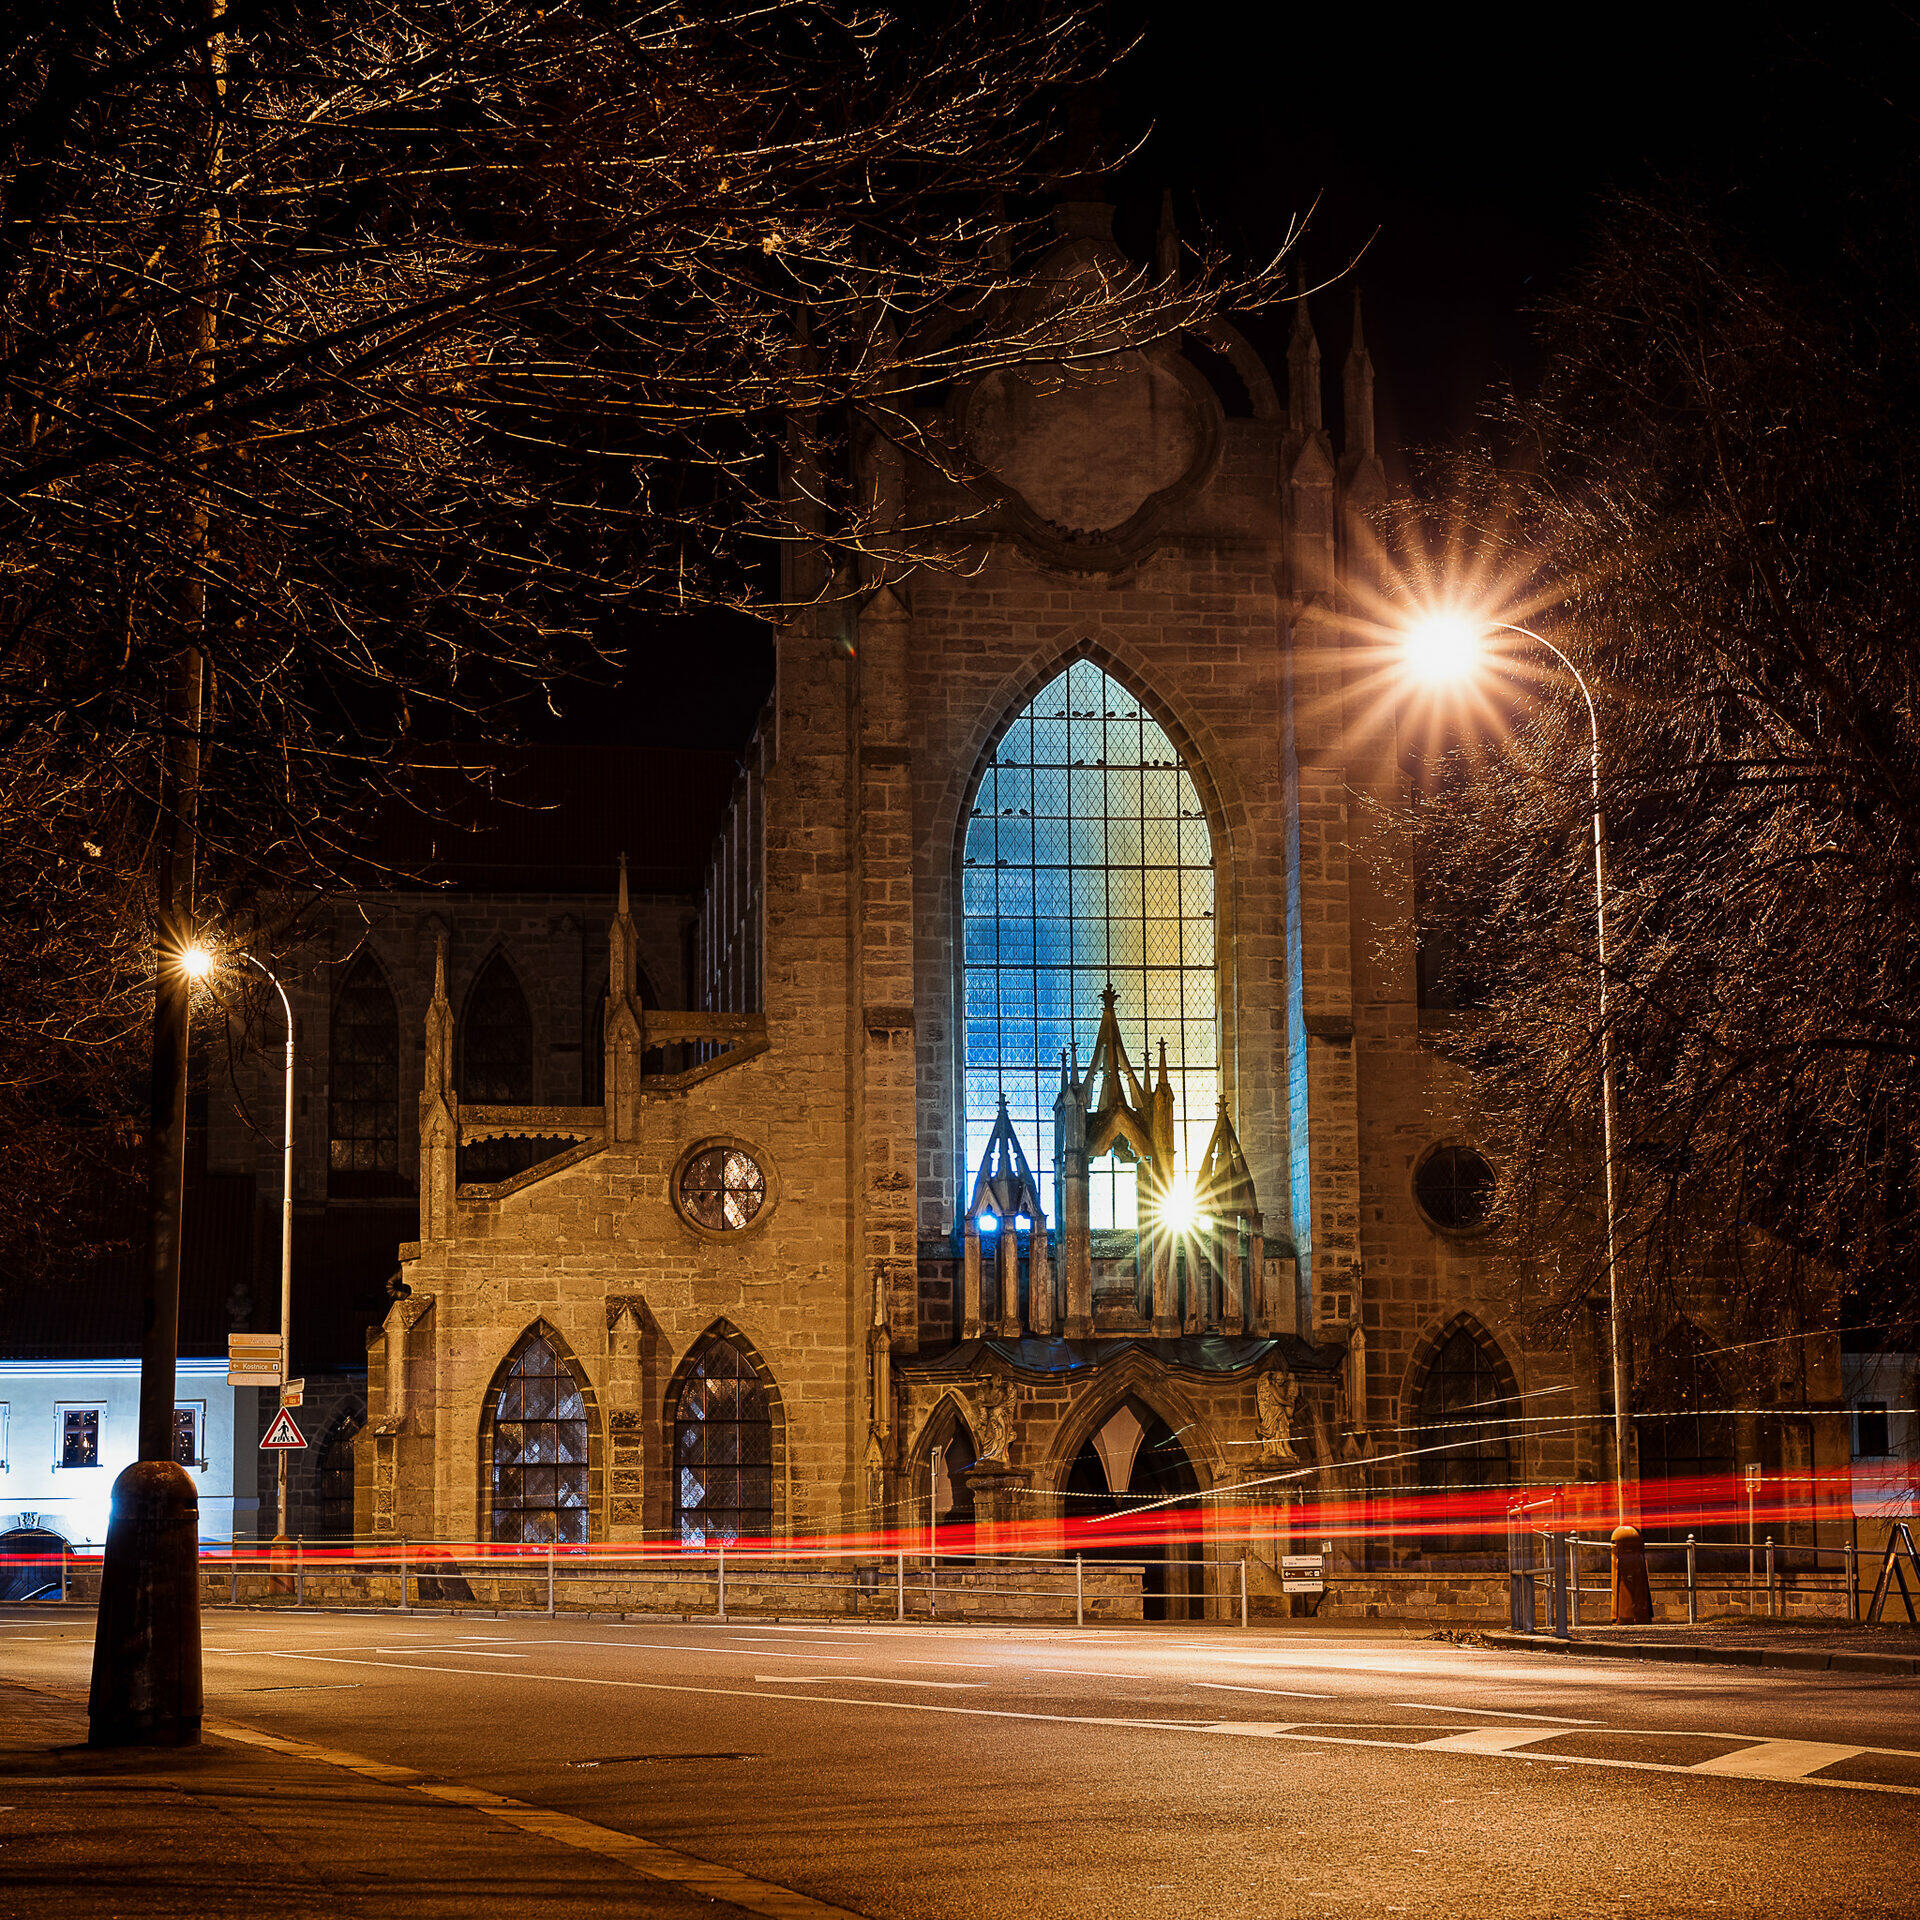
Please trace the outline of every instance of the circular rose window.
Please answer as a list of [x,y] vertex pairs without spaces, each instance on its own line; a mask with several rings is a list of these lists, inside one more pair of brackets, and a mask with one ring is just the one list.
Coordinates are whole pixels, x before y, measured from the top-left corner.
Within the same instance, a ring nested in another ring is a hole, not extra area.
[[693,1154],[681,1172],[679,1187],[680,1206],[694,1224],[713,1231],[737,1230],[751,1224],[766,1202],[767,1184],[765,1172],[751,1154],[737,1147],[716,1145]]
[[1469,1233],[1486,1225],[1491,1216],[1496,1180],[1493,1169],[1483,1156],[1469,1147],[1447,1144],[1435,1148],[1418,1164],[1413,1177],[1414,1197],[1432,1225],[1447,1232]]

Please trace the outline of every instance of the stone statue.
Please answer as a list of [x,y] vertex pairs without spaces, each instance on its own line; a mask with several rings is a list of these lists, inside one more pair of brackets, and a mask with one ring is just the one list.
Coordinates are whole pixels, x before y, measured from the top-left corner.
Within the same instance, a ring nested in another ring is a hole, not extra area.
[[979,1462],[997,1461],[1004,1464],[1007,1460],[1010,1437],[1008,1406],[1010,1397],[1006,1383],[997,1381],[987,1391],[981,1425]]
[[1256,1389],[1256,1427],[1261,1446],[1260,1465],[1273,1465],[1292,1462],[1297,1459],[1291,1443],[1291,1429],[1299,1391],[1293,1376],[1281,1366],[1261,1374]]

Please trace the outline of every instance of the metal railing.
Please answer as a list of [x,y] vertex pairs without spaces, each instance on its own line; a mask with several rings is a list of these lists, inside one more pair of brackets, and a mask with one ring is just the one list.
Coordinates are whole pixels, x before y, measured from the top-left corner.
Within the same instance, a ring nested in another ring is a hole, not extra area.
[[[1703,1539],[1690,1532],[1682,1543],[1652,1542],[1646,1547],[1650,1559],[1684,1552],[1683,1581],[1687,1625],[1699,1624],[1701,1591],[1728,1597],[1744,1596],[1748,1614],[1778,1619],[1788,1611],[1788,1595],[1845,1594],[1849,1624],[1862,1621],[1861,1554],[1852,1539],[1838,1547],[1778,1543],[1770,1533],[1760,1540]],[[1546,1588],[1551,1634],[1568,1639],[1581,1625],[1581,1596],[1596,1595],[1611,1601],[1611,1539],[1516,1525],[1508,1533],[1509,1620],[1515,1631],[1538,1632],[1540,1589]],[[1700,1561],[1703,1550],[1737,1563],[1743,1553],[1748,1562],[1745,1578],[1710,1572],[1703,1581]],[[1599,1586],[1582,1585],[1582,1554],[1596,1553],[1609,1579]],[[1823,1580],[1819,1577],[1823,1560],[1838,1563],[1838,1579]],[[1661,1582],[1658,1590],[1673,1592],[1672,1582]]]
[[[1246,1559],[1182,1557],[1164,1561],[1030,1555],[940,1555],[717,1546],[706,1551],[557,1543],[510,1545],[388,1539],[350,1542],[240,1542],[201,1548],[202,1605],[293,1608],[667,1615],[685,1618],[829,1618],[1086,1622],[1215,1618],[1250,1625]],[[58,1559],[60,1599],[98,1579],[99,1554],[69,1552]]]

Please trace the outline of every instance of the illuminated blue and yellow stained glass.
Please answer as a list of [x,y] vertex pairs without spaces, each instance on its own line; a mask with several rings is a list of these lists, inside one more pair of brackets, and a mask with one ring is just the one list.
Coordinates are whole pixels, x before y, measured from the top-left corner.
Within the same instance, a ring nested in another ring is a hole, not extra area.
[[[1210,832],[1192,774],[1166,733],[1125,686],[1090,660],[1079,660],[1048,684],[1012,722],[984,770],[962,854],[966,1184],[979,1164],[1003,1091],[1016,1131],[1031,1158],[1050,1219],[1058,1213],[1053,1194],[1053,1111],[1063,1051],[1075,1044],[1083,1067],[1091,1055],[1105,985],[1114,984],[1125,1045],[1144,1079],[1164,1039],[1183,1167],[1196,1165],[1213,1122],[1218,1082],[1214,875]],[[1092,1171],[1092,1226],[1136,1226],[1134,1172],[1110,1161]]]

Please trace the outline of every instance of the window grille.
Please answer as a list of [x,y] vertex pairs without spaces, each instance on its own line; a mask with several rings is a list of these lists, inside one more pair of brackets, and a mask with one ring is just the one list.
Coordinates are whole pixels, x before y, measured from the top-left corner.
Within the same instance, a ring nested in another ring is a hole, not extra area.
[[767,1537],[772,1531],[772,1421],[766,1391],[748,1359],[730,1341],[714,1340],[702,1351],[679,1395],[673,1418],[676,1530],[685,1545],[700,1546]]
[[350,968],[334,1005],[329,1038],[329,1191],[342,1197],[392,1195],[402,1190],[399,1175],[399,1029],[395,999],[377,963],[364,952]]
[[493,1540],[529,1543],[552,1541],[584,1543],[588,1534],[588,1425],[584,1399],[568,1367],[543,1336],[530,1332],[516,1350],[493,1410],[491,1442],[491,1532]]
[[66,1409],[62,1415],[62,1451],[61,1464],[63,1468],[95,1467],[99,1464],[100,1411],[96,1409]]
[[[1166,734],[1128,690],[1091,661],[1077,662],[1048,684],[1008,728],[984,772],[965,839],[963,874],[964,1192],[984,1152],[1002,1090],[1050,1218],[1059,1213],[1052,1189],[1053,1113],[1062,1053],[1075,1042],[1083,1068],[1091,1055],[1108,981],[1116,987],[1123,1038],[1144,1079],[1164,1038],[1182,1163],[1196,1166],[1214,1121],[1218,1081],[1214,866],[1209,828],[1192,775]],[[1092,1172],[1091,1221],[1096,1228],[1137,1225],[1134,1170],[1111,1160]]]
[[1485,1159],[1472,1148],[1449,1144],[1438,1146],[1424,1157],[1413,1175],[1416,1200],[1432,1224],[1445,1231],[1467,1233],[1484,1226],[1490,1218],[1496,1183],[1494,1171]]
[[766,1179],[763,1170],[750,1154],[736,1148],[716,1146],[698,1153],[687,1164],[680,1179],[680,1199],[685,1212],[696,1224],[717,1232],[745,1228],[760,1212],[766,1197]]

